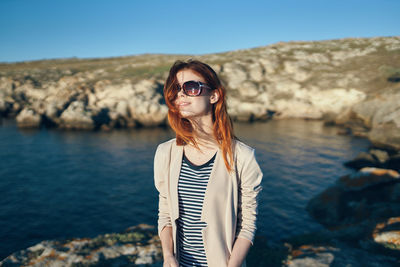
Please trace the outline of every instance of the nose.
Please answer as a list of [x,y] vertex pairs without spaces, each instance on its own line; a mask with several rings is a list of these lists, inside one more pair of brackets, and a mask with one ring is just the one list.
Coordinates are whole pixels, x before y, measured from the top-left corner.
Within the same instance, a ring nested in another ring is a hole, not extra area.
[[182,88],[180,86],[179,89],[177,90],[179,90],[177,94],[177,97],[181,97],[186,96],[185,93],[184,93]]

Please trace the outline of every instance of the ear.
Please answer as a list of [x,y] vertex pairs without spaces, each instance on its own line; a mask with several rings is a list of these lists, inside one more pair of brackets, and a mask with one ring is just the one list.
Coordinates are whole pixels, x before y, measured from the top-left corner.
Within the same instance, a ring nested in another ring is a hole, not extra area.
[[213,90],[210,97],[210,103],[213,104],[218,102],[219,98],[219,94],[218,90]]

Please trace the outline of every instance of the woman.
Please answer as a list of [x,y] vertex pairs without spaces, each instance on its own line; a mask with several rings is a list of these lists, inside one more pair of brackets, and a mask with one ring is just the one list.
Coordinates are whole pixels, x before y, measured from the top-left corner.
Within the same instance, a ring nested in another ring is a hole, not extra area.
[[214,70],[206,64],[196,60],[177,61],[171,68],[164,87],[164,97],[169,109],[168,118],[171,128],[177,133],[175,138],[159,145],[155,154],[154,165],[154,173],[155,185],[159,193],[158,231],[161,241],[165,266],[199,266],[222,267],[245,266],[245,258],[254,238],[256,228],[257,196],[261,188],[262,173],[255,159],[254,150],[236,139],[234,135],[231,121],[226,110],[225,90]]

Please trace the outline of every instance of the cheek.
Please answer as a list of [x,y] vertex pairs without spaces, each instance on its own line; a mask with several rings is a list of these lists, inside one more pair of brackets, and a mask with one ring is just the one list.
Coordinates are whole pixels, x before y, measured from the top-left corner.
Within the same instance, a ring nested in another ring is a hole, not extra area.
[[173,105],[173,106],[177,108],[176,102],[178,101],[178,97],[174,97],[171,101],[171,102]]
[[211,108],[211,104],[210,104],[208,99],[206,98],[202,99],[200,99],[202,100],[198,102],[197,107],[200,110],[206,112],[210,110]]

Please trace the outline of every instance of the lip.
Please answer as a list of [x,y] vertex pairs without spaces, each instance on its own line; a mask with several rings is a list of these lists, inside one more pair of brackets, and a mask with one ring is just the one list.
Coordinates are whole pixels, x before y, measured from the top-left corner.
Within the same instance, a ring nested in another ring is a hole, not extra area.
[[177,106],[181,107],[186,106],[190,104],[189,102],[180,102],[182,103],[178,103]]

